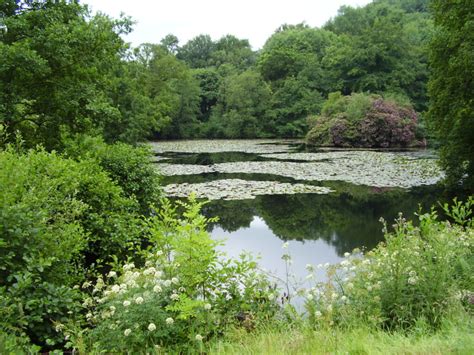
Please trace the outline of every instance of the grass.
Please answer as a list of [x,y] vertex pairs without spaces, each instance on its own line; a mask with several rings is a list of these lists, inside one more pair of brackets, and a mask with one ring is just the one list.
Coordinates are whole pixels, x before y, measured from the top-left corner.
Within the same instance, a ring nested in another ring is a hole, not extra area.
[[249,333],[244,330],[234,330],[226,339],[211,344],[206,353],[213,354],[270,354],[274,355],[281,354],[444,354],[474,354],[474,347],[473,324],[471,319],[467,317],[463,321],[455,324],[445,323],[438,332],[430,333],[421,325],[409,334],[399,332],[391,333],[363,328],[344,330],[333,328],[325,330],[312,330],[300,327],[277,329],[266,329],[253,333]]

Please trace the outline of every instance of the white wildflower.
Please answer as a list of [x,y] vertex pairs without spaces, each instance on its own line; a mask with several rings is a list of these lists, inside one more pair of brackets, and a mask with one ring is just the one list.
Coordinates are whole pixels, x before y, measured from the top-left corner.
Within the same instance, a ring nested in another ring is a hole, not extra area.
[[312,294],[307,294],[307,296],[306,297],[308,301],[312,301],[314,297]]
[[333,308],[331,304],[329,304],[326,309],[327,309],[328,312],[330,312],[334,309]]
[[350,256],[351,254],[349,252],[345,252],[344,254],[344,258],[345,256],[346,258]]
[[170,317],[165,320],[166,324],[171,325],[175,322],[174,321],[173,318]]
[[196,340],[198,341],[202,341],[203,340],[203,336],[202,336],[199,334],[198,333],[195,337]]
[[167,287],[171,286],[171,280],[165,280],[163,283],[164,286]]
[[204,305],[204,309],[206,310],[210,310],[212,306],[210,305],[212,304],[207,303]]
[[153,290],[155,293],[159,293],[163,290],[162,289],[159,285],[155,285],[153,289]]
[[348,299],[347,298],[344,294],[341,298],[341,301],[344,302]]
[[157,257],[158,256],[159,256],[163,255],[163,251],[159,250],[156,252]]
[[134,263],[128,263],[130,264],[126,264],[123,266],[123,270],[128,271],[126,270],[130,270],[134,268],[135,268],[135,267]]
[[415,285],[417,283],[418,279],[417,277],[412,277],[408,278],[408,283],[411,285]]
[[117,273],[114,271],[110,271],[107,276],[109,278],[113,278],[117,277]]
[[319,311],[317,311],[313,314],[318,318],[322,316],[322,313]]
[[170,297],[170,299],[174,301],[179,300],[179,295],[175,293],[173,293]]
[[132,330],[128,328],[128,330],[127,328],[124,332],[124,334],[126,337],[130,335],[132,331]]
[[148,326],[148,330],[151,332],[155,330],[156,330],[156,325],[154,323],[150,323]]
[[179,279],[175,277],[174,276],[171,280],[172,283],[176,285],[179,283]]
[[151,275],[156,273],[156,269],[154,267],[150,267],[146,269],[143,273],[145,275]]
[[135,303],[137,304],[141,304],[145,301],[144,300],[142,297],[138,297],[135,299]]
[[118,293],[120,290],[120,286],[118,285],[113,285],[111,289],[112,292],[114,293]]

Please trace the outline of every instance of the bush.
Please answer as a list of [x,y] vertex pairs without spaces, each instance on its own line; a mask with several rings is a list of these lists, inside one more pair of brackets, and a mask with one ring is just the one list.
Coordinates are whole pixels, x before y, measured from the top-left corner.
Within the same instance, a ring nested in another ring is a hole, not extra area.
[[151,149],[145,146],[134,147],[124,143],[106,144],[100,137],[77,136],[73,139],[66,139],[65,154],[77,160],[84,159],[93,159],[98,163],[121,188],[127,198],[137,199],[140,208],[140,212],[144,214],[150,214],[150,205],[155,204],[159,201],[161,193],[160,181],[160,177],[151,162]]
[[350,96],[343,96],[338,93],[332,93],[323,107],[321,116],[313,117],[308,120],[313,126],[306,138],[307,144],[321,146],[382,148],[405,147],[425,144],[420,134],[422,130],[417,129],[417,122],[418,118],[416,112],[410,107],[395,103],[394,101],[386,100],[374,95],[360,94],[355,93]]
[[51,320],[64,321],[71,317],[69,312],[76,313],[80,292],[72,287],[83,280],[88,268],[112,260],[113,255],[124,255],[130,246],[138,242],[141,232],[140,218],[133,212],[138,209],[135,201],[125,198],[120,187],[113,183],[104,171],[92,160],[77,162],[43,150],[32,150],[21,154],[9,147],[0,153],[0,254],[0,295],[2,327],[16,332],[23,331],[29,335],[34,343],[51,345],[60,340],[52,328]]
[[462,220],[466,227],[438,221],[435,212],[419,215],[419,223],[418,227],[400,217],[394,226],[394,232],[386,234],[386,241],[362,257],[360,252],[356,251],[352,256],[348,252],[344,261],[329,269],[330,283],[319,284],[313,289],[307,291],[306,307],[312,324],[317,327],[334,324],[342,326],[355,326],[363,324],[391,330],[402,330],[411,329],[420,324],[432,330],[438,328],[444,320],[448,319],[459,312],[473,312],[474,280],[474,229],[471,221],[459,216],[469,216],[466,206],[472,206],[474,202],[471,198],[467,205],[456,203],[452,209],[445,207],[458,221]]
[[[233,325],[252,328],[261,320],[272,317],[278,308],[275,302],[275,293],[266,278],[256,271],[256,263],[244,257],[240,260],[221,260],[216,250],[217,242],[212,240],[206,231],[207,219],[200,214],[201,204],[191,198],[190,202],[181,204],[182,218],[177,213],[177,208],[164,200],[159,215],[148,219],[152,230],[151,240],[154,245],[147,251],[145,267],[139,268],[130,263],[115,271],[109,273],[105,282],[101,277],[96,282],[89,298],[84,303],[90,312],[86,315],[90,326],[81,339],[70,345],[77,348],[86,343],[83,351],[110,352],[135,352],[154,351],[156,346],[179,352],[199,351],[202,342],[222,334],[226,327]],[[75,330],[66,328],[65,333],[73,338]]]

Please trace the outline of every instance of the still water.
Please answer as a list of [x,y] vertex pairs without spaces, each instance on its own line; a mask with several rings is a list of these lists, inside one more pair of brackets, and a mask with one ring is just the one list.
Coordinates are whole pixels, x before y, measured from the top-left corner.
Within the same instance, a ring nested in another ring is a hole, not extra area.
[[[411,218],[420,208],[426,211],[439,200],[444,200],[440,190],[436,185],[415,186],[410,188],[384,187],[375,187],[340,181],[304,181],[305,184],[329,187],[333,192],[325,194],[299,193],[295,194],[260,195],[252,199],[214,200],[205,205],[203,212],[208,217],[219,216],[219,221],[209,226],[209,231],[214,238],[226,241],[220,249],[235,258],[245,251],[260,256],[260,267],[284,280],[289,273],[301,281],[306,277],[305,265],[332,264],[340,262],[345,252],[351,252],[354,248],[371,249],[383,240],[381,217],[391,225],[400,212]],[[262,174],[258,170],[251,173],[230,173],[212,172],[212,168],[224,163],[232,163],[259,162],[272,161],[272,154],[263,154],[261,148],[270,149],[270,153],[281,151],[290,154],[284,162],[300,161],[291,157],[292,153],[301,155],[302,149],[300,145],[276,142],[254,144],[257,149],[250,149],[248,144],[234,142],[230,145],[213,143],[208,152],[203,142],[186,142],[186,147],[182,149],[156,146],[158,167],[162,161],[168,167],[179,166],[180,175],[169,174],[164,179],[164,184],[192,184],[229,179],[241,179],[251,181],[269,181],[289,183],[301,182],[278,173]],[[289,272],[281,256],[287,252],[293,257]],[[410,152],[414,157],[420,156],[435,159],[431,152]],[[319,278],[324,279],[324,270],[319,270]],[[285,242],[289,243],[287,249],[281,249]],[[195,170],[186,171],[187,166]]]

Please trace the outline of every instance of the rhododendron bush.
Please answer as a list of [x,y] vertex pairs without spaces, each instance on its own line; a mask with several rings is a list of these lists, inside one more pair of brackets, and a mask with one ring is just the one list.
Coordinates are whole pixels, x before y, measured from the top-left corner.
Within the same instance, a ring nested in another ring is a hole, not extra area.
[[420,146],[426,144],[418,127],[418,114],[410,107],[398,104],[393,101],[384,99],[376,95],[356,94],[345,96],[336,93],[331,94],[322,111],[320,116],[310,118],[311,129],[307,136],[308,145],[323,146],[348,147],[381,148],[394,148]]

